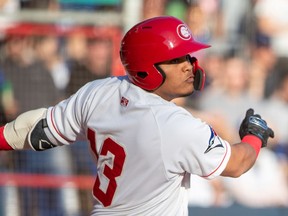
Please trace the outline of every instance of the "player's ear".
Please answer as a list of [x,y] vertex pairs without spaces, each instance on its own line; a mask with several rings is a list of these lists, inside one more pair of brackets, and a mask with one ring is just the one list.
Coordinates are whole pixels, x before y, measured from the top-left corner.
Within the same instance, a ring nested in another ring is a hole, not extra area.
[[194,79],[194,84],[193,82],[194,88],[194,89],[200,91],[204,89],[205,82],[206,78],[206,74],[204,70],[199,66],[197,58],[193,57],[192,58],[189,54],[188,56],[190,61],[193,67]]

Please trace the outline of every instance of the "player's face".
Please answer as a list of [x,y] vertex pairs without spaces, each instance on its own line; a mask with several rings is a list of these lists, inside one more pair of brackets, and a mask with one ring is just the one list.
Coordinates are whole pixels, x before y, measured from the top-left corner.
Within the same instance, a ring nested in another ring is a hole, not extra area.
[[153,92],[165,99],[169,101],[175,98],[187,96],[191,94],[194,90],[193,82],[194,82],[193,66],[192,65],[186,55],[182,57],[163,62],[158,65],[164,72],[166,76],[165,82],[156,90]]

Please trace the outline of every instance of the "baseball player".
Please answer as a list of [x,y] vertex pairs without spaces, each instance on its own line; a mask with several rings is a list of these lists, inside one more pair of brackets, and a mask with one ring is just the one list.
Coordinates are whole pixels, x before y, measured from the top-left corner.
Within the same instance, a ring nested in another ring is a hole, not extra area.
[[252,167],[261,148],[266,146],[268,138],[274,136],[273,131],[267,125],[260,115],[255,114],[252,109],[248,110],[239,130],[241,142],[232,145],[218,136],[211,126],[194,117],[187,111],[171,102],[174,98],[187,96],[204,87],[205,73],[199,66],[196,58],[192,57],[193,53],[210,46],[195,41],[187,25],[180,20],[169,16],[162,16],[146,20],[132,27],[126,34],[122,40],[120,54],[122,62],[127,72],[127,76],[107,78],[93,81],[85,85],[69,98],[52,107],[29,111],[20,115],[13,121],[0,128],[0,150],[18,150],[30,148],[37,151],[45,150],[59,146],[72,144],[78,140],[88,140],[96,159],[97,174],[93,188],[95,203],[91,215],[95,216],[102,215],[135,215],[163,216],[188,215],[186,190],[189,186],[189,179],[191,173],[209,179],[220,176],[238,177]]

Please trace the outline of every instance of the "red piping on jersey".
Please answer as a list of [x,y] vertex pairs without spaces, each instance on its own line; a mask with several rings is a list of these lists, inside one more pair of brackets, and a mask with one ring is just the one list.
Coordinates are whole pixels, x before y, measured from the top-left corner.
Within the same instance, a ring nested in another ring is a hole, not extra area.
[[228,143],[224,142],[226,146],[226,151],[224,156],[220,164],[219,165],[214,171],[207,175],[203,176],[202,177],[206,178],[210,176],[216,172],[221,166],[223,164],[225,157],[226,159],[227,153],[227,144]]
[[5,138],[4,133],[4,126],[3,126],[1,127],[0,128],[0,150],[12,150],[14,149],[10,146]]
[[96,133],[91,129],[89,127],[87,133],[88,137],[88,141],[89,139],[91,149],[94,154],[96,158],[97,161],[99,157],[99,156],[96,149]]
[[52,125],[55,130],[61,138],[62,138],[68,142],[74,142],[68,139],[61,133],[60,132],[56,127],[56,123],[55,125],[53,115],[55,109],[54,108],[53,106],[51,113],[50,120],[51,118]]

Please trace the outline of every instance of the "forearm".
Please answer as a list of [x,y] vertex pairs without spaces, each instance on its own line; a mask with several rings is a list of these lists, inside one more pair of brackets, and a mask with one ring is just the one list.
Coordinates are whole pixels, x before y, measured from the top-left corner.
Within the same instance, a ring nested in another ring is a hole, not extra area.
[[241,143],[236,143],[238,144],[231,145],[231,155],[228,163],[225,169],[222,173],[221,175],[224,176],[234,177],[238,177],[240,176],[249,170],[254,164],[256,160],[262,144],[260,139],[255,136],[251,135],[247,135],[249,136],[243,138]]
[[28,140],[27,138],[29,133],[33,127],[39,120],[40,119],[44,117],[46,113],[46,108],[41,108],[43,109],[39,109],[26,112],[20,115],[13,121],[6,124],[5,126],[1,127],[0,134],[0,150],[18,150],[30,148],[30,145],[28,144]]

